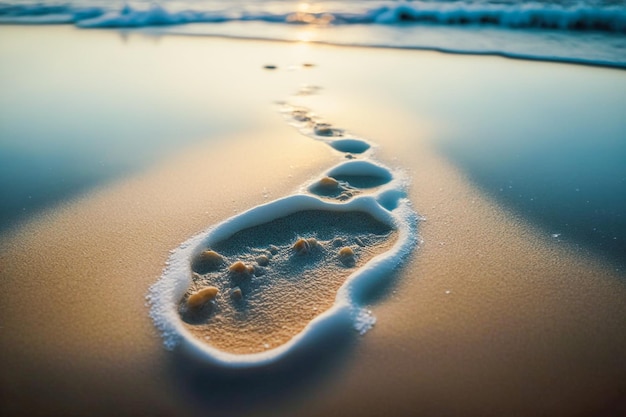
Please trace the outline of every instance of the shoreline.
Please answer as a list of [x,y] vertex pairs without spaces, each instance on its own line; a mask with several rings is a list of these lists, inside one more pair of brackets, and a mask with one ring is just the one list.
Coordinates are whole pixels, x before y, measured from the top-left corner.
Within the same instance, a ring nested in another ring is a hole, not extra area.
[[[149,29],[140,29],[135,31],[127,29],[103,29],[132,34],[130,33],[137,33],[149,36],[160,37],[170,36],[183,37],[211,38],[232,40],[270,42],[294,44],[303,43],[331,47],[357,49],[372,49],[405,51],[434,52],[449,55],[485,57],[496,57],[514,60],[533,62],[542,62],[554,64],[560,64],[581,66],[595,68],[600,68],[620,70],[626,70],[626,63],[622,64],[603,62],[583,61],[585,60],[548,57],[534,57],[520,54],[516,54],[501,52],[485,52],[456,50],[433,47],[401,46],[370,45],[348,44],[342,44],[325,41],[307,40],[308,41],[293,40],[259,37],[250,37],[220,34],[203,34],[168,32],[156,33],[158,32],[150,32]],[[81,30],[104,30],[101,28],[81,28]]]
[[[368,44],[344,44],[327,41],[309,40],[280,39],[269,37],[220,34],[208,34],[169,32],[152,32],[150,26],[137,28],[109,28],[105,27],[85,28],[75,26],[71,23],[24,23],[15,22],[11,23],[0,23],[1,26],[47,27],[45,26],[56,27],[66,26],[83,31],[108,31],[128,35],[139,34],[157,38],[170,36],[179,37],[187,37],[210,38],[232,40],[286,43],[290,44],[305,43],[330,47],[347,48],[410,51],[433,52],[450,55],[486,57],[497,57],[514,60],[560,64],[620,70],[626,70],[626,63],[614,63],[603,61],[593,61],[576,58],[536,57],[530,55],[493,51],[468,51],[426,46],[396,46]],[[167,26],[178,26],[173,24]]]

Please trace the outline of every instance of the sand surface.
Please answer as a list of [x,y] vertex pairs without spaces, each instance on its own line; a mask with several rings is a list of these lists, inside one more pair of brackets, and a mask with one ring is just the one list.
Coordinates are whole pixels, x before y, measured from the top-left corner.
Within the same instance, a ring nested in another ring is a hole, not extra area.
[[[179,353],[167,352],[149,317],[144,295],[159,276],[170,251],[191,236],[220,221],[261,203],[289,194],[341,160],[329,147],[302,136],[283,121],[271,103],[298,86],[293,74],[274,78],[276,97],[263,93],[267,101],[238,96],[257,116],[216,143],[209,140],[190,146],[137,174],[102,187],[49,210],[2,239],[0,257],[0,403],[5,415],[346,415],[497,416],[586,415],[617,416],[626,409],[626,325],[626,293],[624,273],[572,245],[566,245],[488,198],[436,150],[438,126],[452,121],[433,120],[378,93],[364,71],[351,79],[355,66],[369,62],[374,68],[389,57],[406,64],[406,71],[425,66],[446,68],[467,65],[473,72],[519,73],[523,67],[553,77],[568,66],[404,51],[375,51],[284,44],[170,37],[159,40],[164,61],[178,48],[229,49],[229,58],[218,65],[256,74],[269,61],[282,65],[298,59],[314,62],[320,70],[311,82],[325,87],[308,105],[343,127],[378,142],[377,156],[388,165],[406,169],[412,180],[409,193],[415,209],[426,219],[418,226],[422,243],[386,289],[372,296],[371,309],[379,321],[365,336],[330,344],[324,357],[292,373],[268,368],[253,374],[224,374],[203,366]],[[108,40],[115,33],[74,31],[66,28],[38,28],[40,36],[85,36]]]
[[[220,268],[194,277],[189,294],[212,285],[220,291],[214,299],[199,308],[187,307],[189,297],[182,300],[179,310],[188,330],[198,338],[223,351],[240,354],[261,352],[286,343],[304,329],[309,322],[332,307],[338,290],[350,275],[363,266],[375,256],[390,250],[397,239],[397,232],[363,212],[336,213],[310,210],[297,213],[256,227],[245,229],[225,241],[210,246],[223,257],[230,256],[230,261]],[[340,261],[338,253],[344,246],[354,253],[350,263]],[[307,243],[306,253],[295,253],[293,246],[304,239]],[[245,272],[230,272],[228,266],[241,262],[246,266]],[[260,253],[268,260],[263,267],[256,260]],[[236,299],[232,296],[233,288],[244,294]],[[356,245],[355,239],[369,244]],[[342,242],[338,245],[332,244],[337,238]],[[266,249],[274,245],[274,254]],[[309,238],[293,239],[299,235]]]

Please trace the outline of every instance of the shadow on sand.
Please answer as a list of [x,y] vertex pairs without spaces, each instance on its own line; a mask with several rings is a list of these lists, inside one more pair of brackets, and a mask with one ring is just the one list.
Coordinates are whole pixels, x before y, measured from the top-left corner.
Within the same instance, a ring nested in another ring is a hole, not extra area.
[[227,368],[209,363],[204,359],[184,348],[175,349],[171,357],[171,372],[186,397],[197,406],[200,412],[208,412],[212,415],[234,415],[252,411],[273,410],[294,402],[309,395],[331,375],[341,371],[347,364],[359,334],[348,327],[346,321],[333,325],[324,336],[296,349],[291,353],[272,364],[246,368]]

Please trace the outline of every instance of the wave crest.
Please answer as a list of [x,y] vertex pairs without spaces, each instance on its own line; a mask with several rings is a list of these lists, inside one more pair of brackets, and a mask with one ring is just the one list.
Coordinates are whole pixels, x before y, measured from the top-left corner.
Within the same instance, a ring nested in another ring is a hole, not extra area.
[[376,7],[355,6],[356,2],[347,1],[338,5],[334,3],[335,10],[319,10],[312,12],[293,10],[264,8],[258,1],[252,11],[244,7],[237,8],[227,2],[222,7],[204,8],[202,2],[194,3],[194,8],[179,8],[176,2],[168,2],[166,6],[154,4],[122,5],[112,5],[86,6],[81,4],[11,3],[0,3],[0,23],[72,23],[85,28],[139,27],[201,23],[214,23],[232,21],[258,21],[291,24],[334,25],[359,24],[384,24],[389,25],[404,24],[499,26],[505,28],[536,28],[560,30],[588,30],[626,33],[626,8],[618,6],[595,6],[582,5],[568,6],[538,3],[512,4],[500,4],[457,2],[446,3],[434,2],[378,2]]

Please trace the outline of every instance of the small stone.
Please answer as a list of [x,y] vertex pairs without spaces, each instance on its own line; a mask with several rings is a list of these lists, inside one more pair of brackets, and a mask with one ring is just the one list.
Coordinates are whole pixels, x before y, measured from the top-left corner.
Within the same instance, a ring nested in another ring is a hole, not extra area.
[[232,299],[236,301],[239,301],[243,299],[243,294],[240,288],[238,287],[236,287],[232,289],[230,294]]
[[344,239],[340,237],[336,237],[332,242],[333,247],[339,247],[344,246]]
[[314,238],[308,238],[307,241],[309,245],[310,249],[312,249],[320,246],[319,242]]
[[190,308],[197,308],[203,305],[207,302],[215,298],[219,291],[216,287],[209,286],[201,289],[195,292],[188,297],[187,302],[187,306]]
[[229,272],[234,275],[241,276],[249,276],[253,274],[254,272],[254,268],[255,267],[244,264],[242,261],[238,261],[234,263],[229,267]]
[[327,176],[327,177],[322,178],[318,183],[319,186],[325,189],[335,189],[339,187],[339,183],[336,179]]
[[339,256],[342,257],[353,257],[354,255],[354,251],[349,247],[345,246],[339,250]]
[[269,258],[265,255],[261,255],[256,258],[256,260],[257,264],[261,266],[267,266],[269,263]]
[[349,247],[345,246],[339,250],[338,255],[341,262],[345,265],[350,266],[354,265],[355,262],[354,257],[354,251]]
[[214,251],[210,250],[206,250],[198,254],[192,262],[192,268],[195,272],[204,273],[214,271],[220,268],[224,263],[224,259],[221,255]]
[[229,267],[229,271],[232,272],[238,273],[242,273],[247,271],[247,267],[246,266],[243,262],[239,261],[238,261],[234,263]]
[[292,248],[298,255],[305,255],[309,253],[311,248],[309,243],[306,239],[300,238],[295,243]]
[[273,70],[277,69],[277,66],[275,65],[264,65],[263,68],[267,70]]

